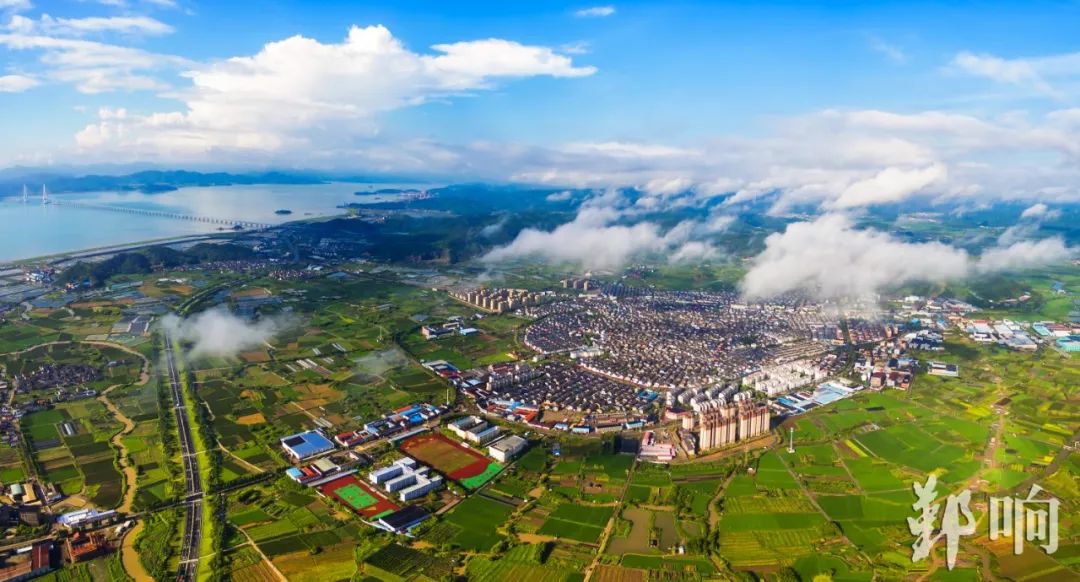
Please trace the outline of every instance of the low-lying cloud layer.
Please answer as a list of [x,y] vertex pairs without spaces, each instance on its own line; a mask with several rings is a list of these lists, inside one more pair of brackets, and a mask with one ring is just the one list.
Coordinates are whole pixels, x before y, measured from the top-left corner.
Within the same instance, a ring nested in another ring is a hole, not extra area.
[[163,318],[162,325],[174,338],[193,344],[188,356],[193,358],[208,357],[229,357],[264,346],[278,333],[289,326],[289,322],[284,318],[276,317],[263,318],[253,323],[248,322],[219,307],[201,313],[191,318],[183,319],[170,315]]
[[937,242],[908,243],[875,229],[856,229],[849,215],[827,214],[811,221],[792,223],[784,232],[771,235],[766,239],[766,249],[754,259],[752,267],[741,282],[741,290],[747,298],[761,299],[792,291],[805,292],[817,297],[831,299],[872,296],[889,287],[911,282],[943,282],[959,280],[969,276],[1023,268],[1033,268],[1067,259],[1073,253],[1059,237],[1036,241],[1000,242],[976,258],[961,249]]
[[617,191],[612,190],[591,199],[581,206],[575,219],[548,231],[530,228],[522,230],[510,244],[492,250],[482,258],[488,263],[526,257],[535,257],[557,262],[575,263],[586,269],[609,269],[621,266],[636,256],[647,254],[664,254],[673,262],[685,262],[710,259],[721,254],[703,236],[723,231],[733,223],[734,217],[718,214],[704,221],[685,220],[666,230],[654,222],[634,219],[649,208],[632,205]]

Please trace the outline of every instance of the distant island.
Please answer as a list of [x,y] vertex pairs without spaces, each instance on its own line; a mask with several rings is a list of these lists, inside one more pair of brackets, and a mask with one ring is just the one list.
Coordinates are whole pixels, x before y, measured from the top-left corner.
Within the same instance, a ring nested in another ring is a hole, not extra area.
[[387,188],[385,189],[363,191],[357,191],[353,193],[358,196],[388,194],[422,194],[422,191],[415,189],[405,189]]
[[366,197],[369,199],[359,203],[349,203],[366,205],[399,203],[420,200],[425,200],[434,196],[426,190],[385,188],[387,189],[360,191],[353,192],[355,196]]
[[288,209],[279,209],[275,211],[275,214],[280,215],[289,215],[293,213],[292,210]]

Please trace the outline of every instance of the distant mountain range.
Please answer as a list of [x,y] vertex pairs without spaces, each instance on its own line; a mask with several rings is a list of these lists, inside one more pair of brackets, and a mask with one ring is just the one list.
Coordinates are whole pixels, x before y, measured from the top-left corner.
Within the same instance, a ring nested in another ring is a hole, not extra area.
[[121,175],[101,175],[97,174],[75,175],[27,170],[19,172],[9,170],[0,175],[0,195],[18,195],[25,183],[36,194],[44,184],[51,193],[105,191],[137,191],[149,193],[169,191],[182,187],[201,186],[219,186],[265,184],[313,184],[326,183],[325,179],[311,174],[278,172],[246,173],[232,173],[220,172],[206,173],[180,170],[174,171],[149,170]]

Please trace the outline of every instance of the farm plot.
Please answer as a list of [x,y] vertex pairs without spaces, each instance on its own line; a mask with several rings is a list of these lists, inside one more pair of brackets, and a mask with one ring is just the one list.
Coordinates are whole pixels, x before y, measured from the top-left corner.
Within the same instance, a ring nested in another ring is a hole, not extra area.
[[496,531],[513,513],[513,507],[481,496],[473,496],[460,503],[446,518],[442,525],[449,526],[438,534],[440,541],[449,536],[450,543],[469,550],[485,552],[504,538]]
[[610,519],[613,512],[613,507],[607,506],[588,506],[577,504],[565,503],[556,508],[548,517],[537,533],[576,540],[589,543],[596,543],[599,539],[604,527]]
[[430,555],[392,542],[366,558],[364,565],[365,573],[377,575],[382,574],[389,574],[391,579],[409,579],[420,576],[435,580],[443,579],[452,575],[453,571],[452,565],[448,560]]
[[801,556],[812,553],[815,547],[836,534],[836,529],[813,506],[791,479],[793,487],[789,487],[782,475],[790,476],[779,459],[773,453],[762,457],[756,476],[739,475],[732,480],[724,493],[724,515],[718,525],[722,555],[734,565],[740,567],[764,567],[787,564]]

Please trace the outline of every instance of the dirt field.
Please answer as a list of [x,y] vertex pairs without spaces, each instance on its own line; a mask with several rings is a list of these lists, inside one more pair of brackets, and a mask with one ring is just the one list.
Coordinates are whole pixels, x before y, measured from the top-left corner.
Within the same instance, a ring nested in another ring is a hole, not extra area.
[[485,456],[471,449],[466,448],[442,435],[436,434],[429,434],[413,437],[401,443],[401,450],[422,463],[429,465],[452,479],[458,480],[480,474],[493,462]]

